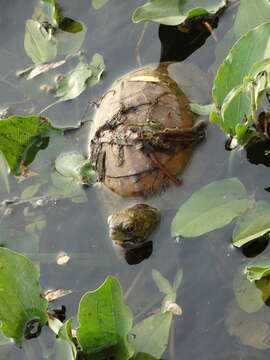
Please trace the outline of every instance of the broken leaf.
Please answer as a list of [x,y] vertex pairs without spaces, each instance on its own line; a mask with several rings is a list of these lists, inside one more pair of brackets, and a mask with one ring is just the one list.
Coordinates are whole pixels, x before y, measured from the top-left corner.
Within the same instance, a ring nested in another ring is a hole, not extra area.
[[20,173],[20,166],[22,162],[26,165],[30,164],[34,159],[38,151],[45,148],[48,145],[50,132],[51,133],[59,130],[55,128],[44,118],[36,116],[23,117],[17,116],[14,116],[0,121],[0,148],[12,172],[17,175]]
[[[0,248],[0,313],[1,329],[6,337],[13,338],[18,344],[25,338],[37,336],[41,328],[47,321],[47,301],[40,296],[39,273],[38,268],[28,259],[24,256],[5,248]],[[35,327],[36,332],[33,331]]]

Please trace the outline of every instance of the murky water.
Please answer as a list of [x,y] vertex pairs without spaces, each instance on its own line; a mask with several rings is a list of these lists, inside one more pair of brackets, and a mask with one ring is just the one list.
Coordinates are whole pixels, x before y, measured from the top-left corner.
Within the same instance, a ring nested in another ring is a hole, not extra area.
[[[230,244],[233,225],[197,238],[182,239],[178,241],[170,237],[170,223],[180,205],[198,188],[220,178],[232,176],[238,177],[245,185],[250,193],[256,192],[256,198],[268,199],[269,193],[263,190],[270,186],[266,167],[250,165],[243,152],[231,153],[224,150],[225,137],[214,124],[209,124],[206,142],[198,146],[182,177],[183,184],[179,189],[172,185],[167,192],[147,202],[161,208],[162,222],[153,235],[153,253],[149,258],[136,265],[130,265],[115,251],[107,234],[106,217],[110,209],[100,199],[101,188],[97,186],[85,189],[88,201],[84,203],[75,203],[69,200],[61,200],[42,208],[33,209],[28,203],[15,207],[11,216],[2,217],[1,222],[8,228],[23,232],[30,221],[26,208],[33,218],[38,214],[46,218],[46,227],[35,231],[38,239],[33,248],[27,244],[18,247],[18,242],[3,244],[6,246],[27,254],[35,261],[40,261],[42,289],[58,288],[71,289],[73,293],[56,301],[53,307],[64,305],[66,309],[66,317],[76,316],[78,302],[83,292],[97,288],[108,274],[118,276],[125,292],[131,287],[127,302],[136,316],[150,304],[155,303],[158,293],[151,276],[152,269],[157,269],[172,282],[176,269],[183,268],[184,278],[180,288],[177,303],[181,305],[184,314],[180,317],[175,317],[168,349],[162,359],[180,359],[184,360],[263,359],[269,357],[269,350],[258,350],[239,344],[236,339],[228,334],[224,322],[229,305],[234,298],[232,287],[234,273],[245,259],[241,251],[233,248]],[[89,60],[96,51],[104,56],[106,71],[100,83],[72,101],[59,104],[44,113],[58,127],[76,126],[81,119],[92,118],[87,101],[98,98],[111,84],[118,77],[138,67],[138,61],[144,65],[160,61],[161,47],[158,35],[160,27],[156,24],[132,24],[130,19],[133,9],[139,4],[133,1],[111,0],[100,10],[92,9],[89,1],[60,1],[65,15],[85,23],[88,29],[83,48],[87,50]],[[1,104],[8,107],[11,113],[22,115],[43,109],[51,100],[38,89],[45,77],[40,77],[30,86],[24,81],[16,78],[15,73],[31,63],[24,52],[23,43],[25,20],[30,18],[33,10],[33,2],[17,1],[1,3],[0,25],[2,30],[0,34],[0,92]],[[183,61],[205,70],[213,63],[216,40],[210,37],[203,46]],[[81,129],[66,136],[74,143],[73,148],[87,155],[89,121]],[[209,97],[207,82],[198,82],[191,70],[192,85],[189,90],[193,101],[199,101],[202,93],[206,104]],[[35,179],[28,179],[21,185],[11,178],[11,192],[7,195],[4,189],[0,189],[1,200],[20,195],[23,188],[35,183]],[[61,145],[55,145],[56,150],[51,150],[54,145],[51,145],[38,156],[31,168],[36,171],[44,159],[52,163],[57,152],[61,152]],[[39,340],[31,340],[28,344],[25,359],[41,359]],[[7,345],[0,354],[0,358],[23,359],[22,350]],[[225,14],[220,21],[216,35],[220,39],[231,20],[230,16]],[[66,266],[57,265],[54,258],[62,250],[72,257]],[[43,347],[50,346],[53,340],[47,329],[43,329]],[[182,68],[176,64],[171,67],[172,76],[178,80]],[[112,201],[121,207],[123,203],[116,198]],[[137,284],[131,284],[139,276]]]

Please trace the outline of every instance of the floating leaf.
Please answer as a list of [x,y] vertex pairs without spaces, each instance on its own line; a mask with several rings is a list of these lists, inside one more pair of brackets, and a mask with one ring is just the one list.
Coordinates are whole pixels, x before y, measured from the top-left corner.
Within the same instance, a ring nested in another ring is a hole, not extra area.
[[50,133],[57,131],[45,118],[34,116],[25,117],[14,116],[0,121],[0,149],[5,157],[10,168],[14,174],[20,174],[20,165],[22,161],[26,165],[30,164],[34,159],[38,151],[45,148],[48,144]]
[[265,257],[261,257],[251,261],[245,268],[244,272],[247,274],[247,279],[252,282],[253,281],[262,279],[262,278],[270,275],[270,258]]
[[86,293],[81,299],[78,312],[78,319],[80,326],[77,330],[77,338],[84,352],[89,355],[94,359],[106,359],[110,356],[118,360],[128,360],[133,354],[132,346],[127,342],[127,336],[131,329],[132,323],[132,314],[130,310],[124,303],[121,286],[116,278],[109,276],[101,286],[97,290]]
[[57,44],[53,37],[50,29],[48,30],[40,23],[31,19],[26,21],[26,25],[24,43],[24,47],[27,54],[32,60],[36,64],[41,64],[52,60],[56,57],[57,53]]
[[137,8],[133,13],[132,17],[132,21],[136,23],[144,21],[152,21],[167,25],[178,25],[184,22],[188,19],[198,16],[204,15],[209,13],[213,14],[226,5],[226,0],[200,0],[195,1],[175,0],[150,0],[142,6]]
[[92,7],[96,9],[98,9],[104,6],[108,1],[109,0],[92,0]]
[[[139,323],[131,330],[134,335],[132,342],[135,348],[135,354],[145,353],[154,357],[155,358],[160,359],[162,355],[167,348],[170,328],[173,315],[172,312],[164,312],[166,313],[152,315]],[[138,359],[142,359],[139,356]],[[137,356],[134,357],[137,359]]]
[[229,178],[223,180],[215,181],[203,187],[196,192],[181,206],[172,222],[171,229],[172,236],[176,236],[180,235],[188,237],[193,237],[201,235],[224,226],[231,222],[235,217],[240,215],[247,209],[251,202],[247,197],[246,189],[242,183],[237,178]]
[[[0,313],[1,329],[6,337],[13,338],[16,342],[20,343],[24,337],[35,337],[40,329],[47,321],[47,301],[40,296],[39,276],[39,272],[36,266],[27,258],[6,248],[0,248]],[[36,333],[32,330],[36,326]]]
[[240,218],[238,223],[234,230],[233,235],[233,246],[240,247],[249,242],[261,236],[270,231],[270,204],[265,201],[257,201],[251,209]]

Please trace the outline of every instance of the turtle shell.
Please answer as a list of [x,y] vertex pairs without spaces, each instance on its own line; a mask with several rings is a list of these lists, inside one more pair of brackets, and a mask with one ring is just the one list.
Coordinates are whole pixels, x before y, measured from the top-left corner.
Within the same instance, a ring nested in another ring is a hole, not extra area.
[[180,173],[186,164],[192,152],[192,147],[183,142],[167,141],[168,133],[178,131],[185,133],[191,130],[194,123],[194,116],[188,109],[188,99],[173,80],[164,72],[150,68],[144,68],[128,74],[116,81],[110,89],[102,95],[90,132],[90,160],[93,167],[96,171],[99,179],[102,183],[114,192],[124,197],[146,197],[163,189],[168,183],[169,177],[160,169],[164,166],[168,172],[174,176]]

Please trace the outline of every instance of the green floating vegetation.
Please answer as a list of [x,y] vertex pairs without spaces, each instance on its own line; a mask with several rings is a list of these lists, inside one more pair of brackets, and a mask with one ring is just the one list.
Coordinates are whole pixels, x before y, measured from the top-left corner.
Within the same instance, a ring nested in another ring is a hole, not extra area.
[[29,165],[34,159],[38,151],[47,147],[50,135],[60,130],[52,126],[48,120],[42,117],[36,116],[20,117],[22,116],[14,116],[0,120],[0,150],[4,156],[10,169],[14,175],[18,175],[21,171],[20,167]]
[[[131,331],[133,319],[132,311],[124,304],[121,286],[116,278],[109,276],[101,286],[94,291],[90,291],[83,296],[79,304],[78,319],[80,326],[77,330],[77,338],[84,352],[95,359],[106,359],[106,354],[121,360],[129,359],[133,354],[133,347],[129,344],[127,335]],[[96,357],[94,354],[103,350],[104,355]]]
[[191,1],[181,0],[150,0],[145,4],[137,8],[133,13],[132,17],[132,21],[135,23],[149,21],[157,22],[162,24],[169,25],[178,25],[184,23],[188,19],[198,16],[209,14],[214,14],[220,9],[226,5],[226,0],[195,0]]
[[247,210],[251,202],[248,198],[246,190],[243,184],[237,178],[228,178],[230,179],[219,180],[205,186],[200,189],[196,192],[181,206],[173,220],[171,226],[171,232],[172,236],[178,236],[193,237],[201,235],[229,224],[234,218],[240,215]]
[[257,281],[269,276],[270,274],[270,257],[261,256],[249,262],[245,267],[244,271],[247,275],[247,279],[252,282]]
[[79,324],[76,333],[72,329],[72,318],[67,320],[64,324],[59,320],[47,314],[48,303],[46,299],[42,297],[39,282],[39,269],[27,257],[5,248],[0,248],[0,342],[6,343],[8,338],[14,339],[16,343],[21,344],[23,340],[38,336],[46,323],[57,335],[52,352],[52,358],[76,360],[78,346],[85,356],[89,356],[93,359],[106,360],[110,356],[118,360],[139,359],[159,359],[166,349],[173,315],[180,315],[183,310],[175,303],[178,289],[183,277],[182,269],[177,271],[172,285],[155,269],[152,273],[153,279],[161,292],[165,295],[161,305],[160,313],[152,315],[133,326],[133,314],[124,301],[123,292],[119,281],[114,277],[108,276],[100,287],[84,294],[80,301],[77,315]]
[[1,325],[0,329],[6,337],[13,338],[16,343],[21,343],[24,338],[30,338],[38,335],[41,328],[47,321],[47,301],[41,295],[41,291],[39,283],[39,270],[31,261],[24,256],[5,248],[0,248],[0,319]]
[[[228,55],[218,70],[214,81],[212,95],[218,109],[210,114],[210,119],[221,127],[221,129],[231,136],[236,136],[237,140],[242,144],[246,144],[254,136],[260,136],[260,130],[257,118],[257,111],[262,99],[268,88],[269,81],[270,53],[269,35],[270,31],[270,23],[265,23],[252,30],[242,36],[231,49]],[[253,120],[257,131],[254,130],[249,127]],[[250,44],[253,44],[251,48]]]

